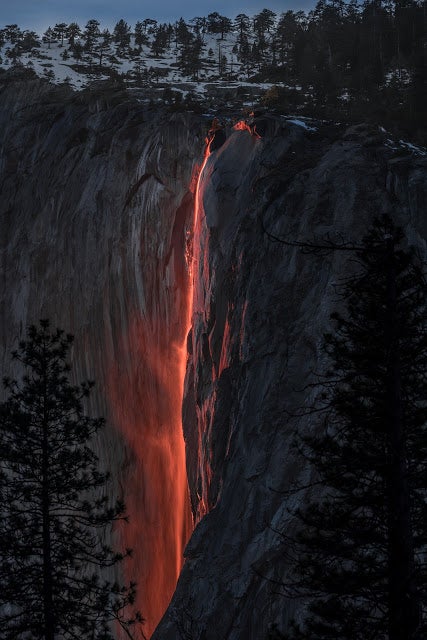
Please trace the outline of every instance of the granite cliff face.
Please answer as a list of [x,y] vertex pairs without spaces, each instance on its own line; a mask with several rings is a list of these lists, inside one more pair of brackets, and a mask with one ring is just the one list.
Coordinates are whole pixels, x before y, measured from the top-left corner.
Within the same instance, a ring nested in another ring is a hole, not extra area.
[[36,82],[7,82],[0,92],[1,168],[0,230],[2,281],[0,297],[1,373],[10,372],[10,353],[29,324],[44,318],[74,334],[73,371],[77,380],[94,379],[97,385],[89,409],[92,414],[105,416],[109,427],[97,446],[102,463],[114,473],[114,493],[124,495],[131,523],[121,532],[121,542],[135,550],[127,574],[139,584],[139,605],[147,620],[146,629],[149,634],[164,611],[173,592],[182,562],[182,550],[192,528],[181,421],[181,404],[188,322],[188,269],[185,254],[192,213],[191,183],[196,156],[203,143],[196,125],[188,117],[144,110],[136,100],[120,94],[76,94]]
[[[102,460],[113,472],[116,492],[125,495],[131,517],[130,531],[121,534],[137,552],[132,568],[142,589],[141,602],[150,634],[168,601],[180,568],[180,554],[191,528],[180,415],[184,386],[183,420],[191,503],[197,524],[185,551],[186,559],[173,599],[153,637],[157,640],[189,639],[263,640],[274,622],[284,631],[292,607],[268,579],[281,580],[286,574],[286,550],[278,532],[289,525],[284,492],[292,480],[307,473],[289,448],[296,424],[286,416],[303,402],[301,392],[315,370],[321,370],[320,341],[336,302],[333,284],[348,268],[344,255],[314,256],[273,241],[265,232],[291,239],[309,239],[329,233],[358,241],[368,220],[383,212],[392,213],[405,230],[409,241],[425,251],[427,235],[427,157],[390,142],[386,133],[371,128],[318,125],[315,131],[283,118],[265,118],[256,122],[260,140],[245,130],[228,132],[227,140],[209,156],[197,189],[192,176],[203,154],[203,124],[195,116],[148,111],[125,94],[79,96],[38,83],[8,82],[0,90],[0,149],[2,286],[0,297],[2,371],[10,371],[9,354],[28,324],[44,316],[76,335],[73,357],[76,379],[94,378],[98,387],[90,409],[107,417],[109,429],[97,446]],[[198,216],[193,229],[194,194]]]
[[[359,241],[372,218],[390,212],[404,228],[409,242],[426,253],[427,221],[425,206],[427,191],[427,163],[425,155],[414,156],[388,141],[386,133],[362,126],[329,128],[319,125],[317,132],[288,121],[265,118],[258,121],[259,140],[245,131],[234,131],[222,147],[211,154],[201,178],[199,231],[194,255],[201,255],[196,268],[192,325],[184,402],[184,426],[192,503],[201,518],[186,549],[186,560],[173,601],[154,638],[165,640],[178,638],[243,640],[267,638],[273,623],[283,632],[297,603],[286,601],[277,582],[286,578],[288,554],[280,532],[292,527],[284,494],[294,480],[306,478],[309,470],[302,467],[290,446],[298,422],[288,417],[307,402],[307,392],[301,391],[323,367],[320,345],[323,332],[328,329],[329,315],[338,306],[334,283],[351,268],[346,254],[312,255],[274,241],[263,231],[288,240],[309,240],[326,237]],[[310,427],[310,417],[299,421],[299,429]]]

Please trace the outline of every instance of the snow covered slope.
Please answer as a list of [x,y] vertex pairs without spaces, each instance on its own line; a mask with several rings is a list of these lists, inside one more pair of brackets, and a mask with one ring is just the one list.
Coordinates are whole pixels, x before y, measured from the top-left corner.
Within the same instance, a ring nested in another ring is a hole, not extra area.
[[[247,82],[257,69],[257,63],[243,64],[238,54],[238,34],[234,31],[222,35],[205,32],[199,34],[201,44],[200,55],[200,64],[197,70],[187,70],[179,62],[183,47],[171,37],[161,53],[154,49],[155,31],[149,29],[145,35],[143,44],[138,44],[134,35],[130,35],[128,45],[124,48],[118,47],[111,37],[101,46],[101,30],[92,49],[87,51],[84,37],[77,38],[71,46],[67,38],[33,36],[33,45],[22,46],[13,34],[9,37],[8,30],[4,29],[3,45],[0,39],[0,68],[7,68],[17,64],[34,70],[37,75],[55,83],[66,83],[76,89],[81,89],[98,80],[114,79],[123,81],[129,87],[162,89],[167,86],[181,93],[184,97],[190,92],[201,95],[223,88],[239,89],[242,98],[262,95],[273,83]],[[253,45],[253,34],[249,39],[249,44]],[[190,26],[189,33],[194,37]]]

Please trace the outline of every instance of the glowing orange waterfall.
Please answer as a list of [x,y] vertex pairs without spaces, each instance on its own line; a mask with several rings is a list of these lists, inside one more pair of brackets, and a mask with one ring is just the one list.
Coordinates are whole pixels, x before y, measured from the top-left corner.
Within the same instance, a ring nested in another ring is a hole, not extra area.
[[115,419],[127,441],[128,458],[123,464],[123,490],[130,522],[121,528],[121,536],[125,546],[133,549],[133,556],[127,567],[128,579],[136,580],[138,586],[137,605],[146,620],[143,633],[149,638],[160,620],[173,594],[183,562],[183,550],[192,530],[192,519],[189,500],[181,416],[182,392],[186,355],[182,341],[167,344],[165,335],[149,335],[143,319],[135,317],[120,347],[120,364],[139,361],[139,366],[126,371],[119,365],[112,370],[112,383],[110,387],[110,398]]
[[251,135],[258,139],[262,139],[259,133],[257,132],[255,123],[250,124],[247,120],[241,120],[234,124],[233,129],[237,131],[241,130],[245,131],[244,130],[248,131]]
[[[189,306],[194,320],[198,316],[204,316],[204,295],[208,284],[206,280],[209,269],[208,261],[209,257],[207,232],[203,204],[203,192],[202,181],[206,166],[211,152],[210,147],[215,134],[215,129],[211,129],[210,135],[207,139],[203,161],[198,175],[195,193],[195,198],[193,236],[193,249],[191,265],[191,289],[190,293],[192,302]],[[199,490],[197,510],[195,517],[196,523],[209,512],[208,493],[212,478],[211,465],[208,452],[204,449],[202,429],[198,428],[198,449],[197,453]],[[209,422],[206,418],[207,405],[196,406],[197,420],[199,425],[207,426]],[[196,355],[200,347],[195,331],[197,327],[193,326],[192,338],[193,342],[192,352]],[[189,329],[191,325],[191,318],[189,318]],[[214,371],[211,378],[214,379]]]
[[[120,528],[121,544],[134,550],[127,567],[127,579],[137,581],[137,606],[145,617],[144,634],[149,638],[163,615],[172,597],[183,562],[183,551],[193,527],[186,470],[182,420],[182,403],[187,357],[187,336],[191,325],[194,290],[195,265],[199,259],[197,235],[200,221],[200,178],[209,156],[209,144],[205,156],[195,182],[195,206],[187,253],[185,251],[185,223],[177,234],[172,234],[172,248],[160,264],[148,256],[143,266],[144,278],[150,285],[145,293],[146,313],[128,310],[129,320],[112,329],[114,340],[107,379],[110,410],[114,420],[126,442],[127,458],[120,464],[123,470],[122,485],[129,523]],[[167,269],[173,269],[174,285],[165,284]]]
[[[209,249],[212,238],[212,227],[208,224],[209,213],[204,208],[204,203],[209,202],[209,196],[205,198],[204,188],[211,183],[210,177],[215,168],[215,163],[208,163],[211,147],[223,150],[218,152],[217,160],[225,148],[226,137],[223,128],[218,120],[214,119],[208,138],[204,158],[199,175],[195,192],[195,208],[193,238],[192,284],[192,340],[191,357],[193,361],[188,368],[192,375],[187,376],[186,383],[194,385],[193,392],[195,415],[195,438],[193,444],[197,449],[197,470],[193,484],[198,488],[194,507],[196,524],[215,506],[218,496],[218,485],[213,489],[212,485],[215,480],[215,466],[212,442],[214,438],[213,430],[219,380],[223,371],[229,367],[231,329],[228,318],[234,311],[230,302],[222,330],[221,347],[218,360],[213,359],[210,341],[214,330],[208,328],[216,325],[209,302],[213,295],[212,288],[217,286],[215,268],[210,259]],[[261,136],[257,133],[255,120],[252,116],[248,121],[242,119],[233,126],[234,131],[247,131],[255,142]],[[204,383],[198,376],[197,370],[201,363],[209,381],[208,389],[202,389]],[[213,218],[211,222],[214,228],[215,223]]]
[[199,171],[197,177],[195,193],[193,226],[192,239],[192,256],[189,261],[189,268],[191,276],[191,280],[189,302],[189,314],[188,327],[190,330],[191,324],[191,314],[194,309],[194,297],[196,289],[195,282],[197,275],[195,272],[200,262],[200,242],[203,207],[201,191],[201,186],[202,178],[210,153],[210,140],[206,138],[206,143],[203,160]]

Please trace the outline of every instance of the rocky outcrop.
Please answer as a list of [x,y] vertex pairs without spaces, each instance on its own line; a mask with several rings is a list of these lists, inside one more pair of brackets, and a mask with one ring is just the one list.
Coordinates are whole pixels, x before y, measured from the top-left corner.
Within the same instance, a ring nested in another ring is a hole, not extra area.
[[287,509],[296,497],[286,497],[286,491],[296,479],[302,480],[308,473],[290,445],[296,428],[310,428],[310,417],[298,421],[290,417],[308,401],[306,386],[324,366],[320,345],[323,332],[328,328],[329,316],[338,303],[334,285],[352,266],[345,252],[317,255],[274,241],[268,233],[288,241],[326,238],[359,241],[371,219],[387,211],[404,227],[409,242],[425,252],[427,236],[426,218],[427,158],[392,143],[384,132],[368,126],[307,128],[289,121],[266,118],[257,124],[265,136],[260,140],[243,131],[234,131],[223,146],[209,157],[200,189],[203,206],[199,236],[202,257],[197,270],[184,406],[184,421],[192,502],[201,517],[186,550],[186,561],[173,601],[154,637],[158,639],[231,640],[265,640],[274,623],[283,632],[297,603],[286,599],[278,583],[286,579],[290,558],[283,535],[293,526]]
[[[183,358],[188,347],[183,413],[191,503],[198,522],[186,550],[186,561],[173,599],[153,637],[157,640],[264,640],[273,622],[284,631],[295,603],[286,601],[275,582],[287,577],[287,548],[280,533],[290,528],[286,491],[292,481],[308,473],[290,447],[297,422],[289,416],[307,399],[301,390],[324,365],[319,344],[337,302],[333,283],[351,267],[345,254],[314,255],[273,240],[271,235],[292,240],[327,236],[358,240],[370,219],[384,212],[392,213],[405,230],[409,242],[425,252],[427,235],[425,205],[427,192],[426,157],[407,146],[391,142],[386,133],[373,127],[318,124],[308,127],[290,119],[265,117],[255,123],[260,139],[245,130],[229,131],[227,139],[208,159],[199,184],[199,219],[195,226],[191,290],[188,259],[195,187],[191,177],[203,150],[203,127],[195,116],[149,110],[125,93],[96,91],[76,94],[35,81],[6,80],[0,75],[0,185],[0,244],[3,284],[0,292],[1,370],[10,372],[9,353],[30,323],[44,316],[76,335],[73,360],[76,379],[94,378],[98,387],[89,410],[107,417],[109,428],[97,445],[103,463],[114,471],[114,492],[126,495],[132,524],[127,540],[135,550],[134,572],[142,588],[141,604],[149,633],[171,594],[171,587],[179,570],[179,551],[188,534],[189,512],[181,497],[187,488],[175,461],[183,454],[183,444],[176,437],[184,377]],[[185,347],[191,303],[192,327]]]

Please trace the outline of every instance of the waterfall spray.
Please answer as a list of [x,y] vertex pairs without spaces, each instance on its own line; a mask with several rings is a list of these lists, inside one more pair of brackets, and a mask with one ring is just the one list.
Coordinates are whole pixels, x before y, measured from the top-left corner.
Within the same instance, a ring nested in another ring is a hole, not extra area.
[[[146,298],[146,314],[134,311],[131,315],[128,325],[115,349],[109,373],[109,399],[111,413],[127,444],[127,457],[123,465],[123,492],[130,517],[129,523],[120,528],[120,534],[125,546],[133,548],[133,557],[126,568],[127,577],[137,581],[137,605],[145,619],[144,634],[150,637],[165,611],[173,594],[183,563],[183,551],[193,528],[185,461],[185,448],[182,423],[182,402],[187,359],[187,335],[191,328],[195,273],[200,255],[197,249],[200,217],[200,182],[209,154],[209,144],[207,144],[203,161],[195,181],[194,206],[189,251],[185,251],[185,219],[179,233],[172,235],[171,248],[163,264],[158,264],[155,269],[144,264],[144,276],[150,280],[147,289],[153,293]],[[172,289],[161,275],[171,266],[167,260],[173,262],[175,285]]]

